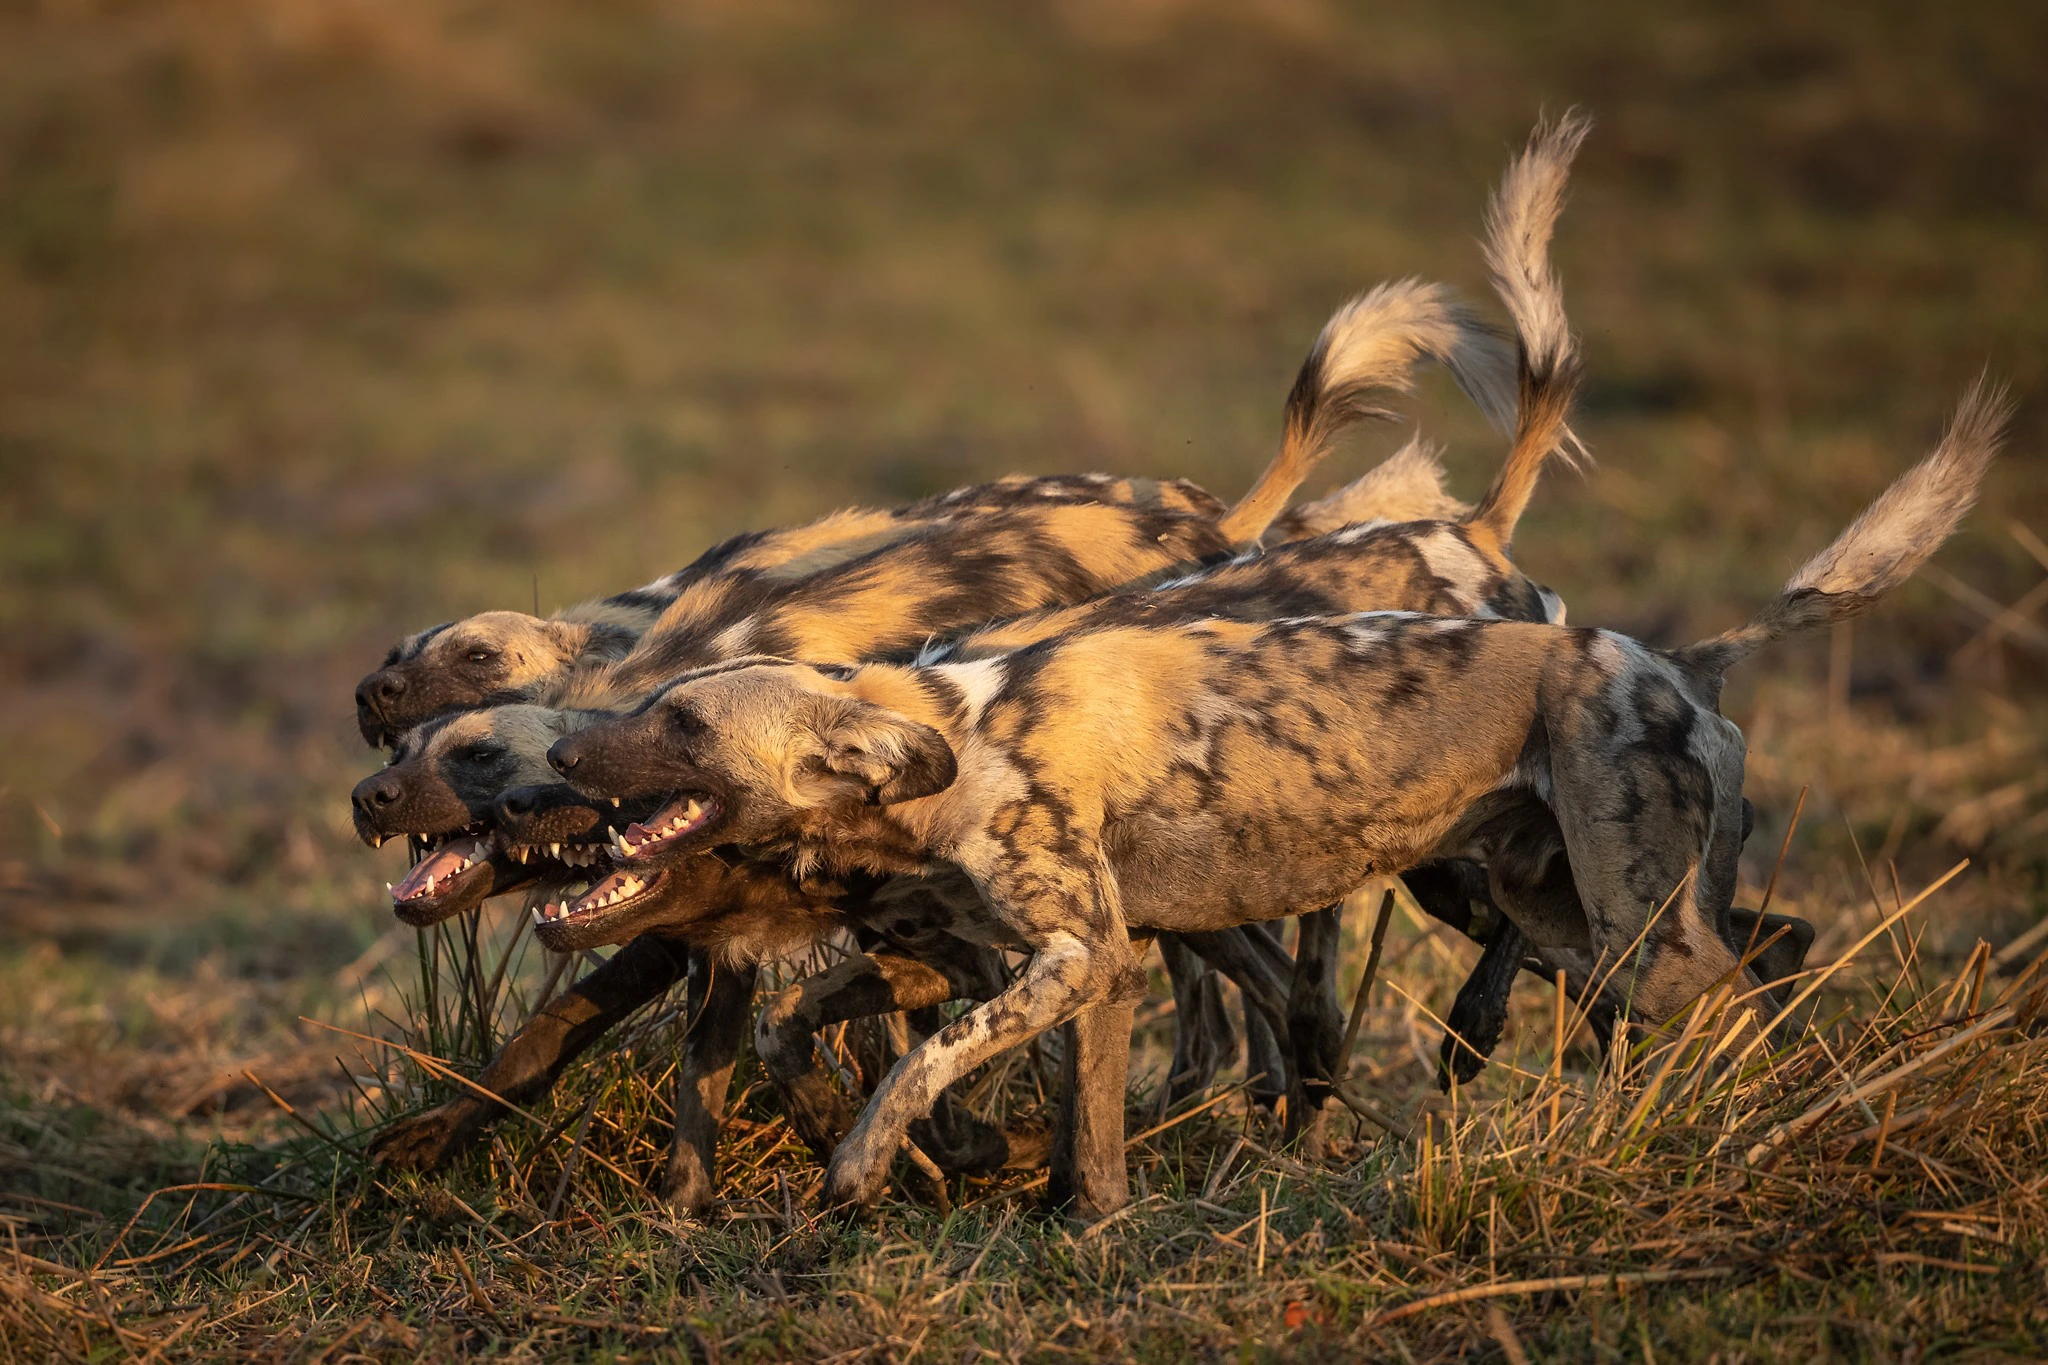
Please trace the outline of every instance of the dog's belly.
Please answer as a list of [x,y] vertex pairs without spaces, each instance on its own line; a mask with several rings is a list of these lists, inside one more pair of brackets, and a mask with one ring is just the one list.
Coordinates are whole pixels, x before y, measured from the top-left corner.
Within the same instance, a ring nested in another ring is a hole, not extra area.
[[1173,931],[1202,931],[1267,920],[1321,908],[1342,899],[1370,877],[1414,865],[1440,837],[1450,818],[1439,815],[1422,821],[1387,819],[1385,811],[1324,811],[1311,820],[1278,815],[1261,820],[1236,811],[1167,819],[1143,816],[1119,822],[1107,840],[1127,923],[1133,928]]

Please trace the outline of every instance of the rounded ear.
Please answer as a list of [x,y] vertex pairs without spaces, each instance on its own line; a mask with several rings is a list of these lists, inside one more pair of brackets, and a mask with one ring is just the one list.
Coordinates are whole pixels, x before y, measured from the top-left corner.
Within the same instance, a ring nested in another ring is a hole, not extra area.
[[955,755],[945,738],[932,727],[870,703],[853,702],[829,721],[822,734],[824,764],[829,771],[865,786],[873,803],[892,804],[935,794],[950,786],[958,773]]
[[575,663],[580,661],[601,662],[619,657],[631,647],[632,635],[622,629],[585,622],[538,618],[535,622],[538,632],[563,663]]

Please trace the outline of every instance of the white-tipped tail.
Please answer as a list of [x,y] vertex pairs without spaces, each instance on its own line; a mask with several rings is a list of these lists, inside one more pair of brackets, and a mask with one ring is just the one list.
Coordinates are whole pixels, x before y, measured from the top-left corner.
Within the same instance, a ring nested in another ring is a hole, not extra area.
[[1234,543],[1255,543],[1310,471],[1328,454],[1339,432],[1358,420],[1392,415],[1370,401],[1379,392],[1405,393],[1411,390],[1415,370],[1426,360],[1442,364],[1489,418],[1504,427],[1514,413],[1514,360],[1511,347],[1442,286],[1410,278],[1379,286],[1349,302],[1329,319],[1302,366],[1286,401],[1282,449],[1252,488],[1226,515],[1221,524]]
[[1736,663],[1786,635],[1857,616],[1915,572],[1954,531],[1977,498],[1982,479],[2001,442],[2013,407],[2004,388],[1982,375],[1965,394],[1936,450],[1895,481],[1842,534],[1793,574],[1776,599],[1746,625],[1678,651],[1681,662],[1695,674],[1716,678]]
[[1473,510],[1446,491],[1439,448],[1417,434],[1395,454],[1359,478],[1317,500],[1288,509],[1276,519],[1264,540],[1269,545],[1325,534],[1347,526],[1366,523],[1395,523],[1432,520],[1459,521]]
[[1571,463],[1585,455],[1567,423],[1580,375],[1579,349],[1563,307],[1561,286],[1549,260],[1549,245],[1563,204],[1572,161],[1591,126],[1590,119],[1572,110],[1552,125],[1539,124],[1524,151],[1511,162],[1487,209],[1484,251],[1497,293],[1513,319],[1518,345],[1518,397],[1514,442],[1507,460],[1471,518],[1471,526],[1505,552],[1547,459],[1556,452]]

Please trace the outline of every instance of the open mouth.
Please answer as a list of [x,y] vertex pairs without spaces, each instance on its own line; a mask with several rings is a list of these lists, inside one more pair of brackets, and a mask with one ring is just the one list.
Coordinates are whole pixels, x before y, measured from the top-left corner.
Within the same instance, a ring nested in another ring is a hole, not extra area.
[[619,859],[626,861],[650,858],[679,845],[691,837],[714,825],[723,815],[722,805],[713,797],[700,793],[674,800],[645,821],[633,823],[625,830],[614,835],[612,846]]
[[428,846],[426,852],[399,883],[387,886],[395,907],[406,908],[428,905],[446,898],[456,890],[465,875],[486,864],[497,847],[494,835],[469,830],[446,835],[413,836]]
[[667,871],[638,872],[627,870],[610,873],[580,894],[549,902],[532,911],[536,929],[599,917],[605,913],[627,906],[653,894],[667,878]]

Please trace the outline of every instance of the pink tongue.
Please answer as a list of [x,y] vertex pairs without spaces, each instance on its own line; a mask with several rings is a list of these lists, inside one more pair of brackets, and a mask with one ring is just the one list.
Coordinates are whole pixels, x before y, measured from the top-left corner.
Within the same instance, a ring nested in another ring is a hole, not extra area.
[[392,891],[393,900],[406,900],[423,891],[430,875],[439,883],[453,874],[465,858],[473,856],[478,847],[478,840],[464,839],[452,843],[421,860]]
[[673,818],[681,814],[682,809],[680,803],[664,808],[652,817],[653,826],[635,822],[623,833],[628,842],[636,844],[663,837],[666,828]]

